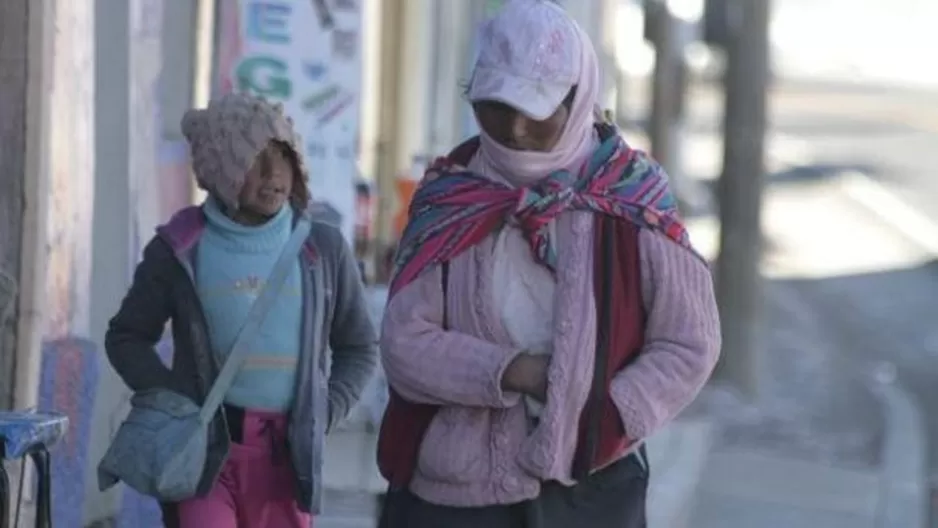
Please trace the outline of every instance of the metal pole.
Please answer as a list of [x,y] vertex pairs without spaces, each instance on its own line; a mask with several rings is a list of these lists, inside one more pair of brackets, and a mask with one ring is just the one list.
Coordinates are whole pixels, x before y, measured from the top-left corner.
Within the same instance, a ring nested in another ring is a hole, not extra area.
[[681,25],[685,23],[674,14],[668,0],[658,0],[649,4],[647,15],[655,48],[655,67],[652,80],[652,107],[648,130],[652,155],[668,172],[679,198],[683,195],[681,154],[680,149],[683,139],[682,120],[687,76],[684,54],[686,42]]
[[731,384],[753,399],[758,396],[762,289],[763,283],[759,270],[762,246],[761,217],[764,182],[764,158],[768,86],[770,74],[768,33],[770,12],[770,0],[746,0],[732,3],[730,34],[725,81],[724,168],[717,187],[720,215],[720,253],[716,268],[717,295],[721,313],[723,333],[723,357],[717,369],[718,379]]

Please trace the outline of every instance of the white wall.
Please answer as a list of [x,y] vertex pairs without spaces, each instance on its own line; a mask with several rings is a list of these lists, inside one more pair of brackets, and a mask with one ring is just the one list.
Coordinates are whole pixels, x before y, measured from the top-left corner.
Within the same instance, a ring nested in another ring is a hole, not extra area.
[[[130,253],[130,232],[129,171],[129,92],[127,82],[129,71],[129,0],[97,0],[96,66],[95,71],[97,111],[95,117],[95,126],[98,140],[95,145],[97,161],[95,176],[95,200],[109,206],[96,208],[94,214],[94,240],[92,245],[93,271],[91,279],[92,302],[90,338],[102,348],[108,320],[113,316],[130,280],[128,257]],[[117,421],[120,404],[128,396],[123,384],[113,372],[102,352],[100,360],[101,378],[93,415],[94,419],[89,446],[89,470],[86,475],[86,495],[85,522],[113,515],[119,497],[114,493],[98,494],[94,462],[102,457]]]
[[[97,106],[94,121],[97,139],[94,150],[97,160],[94,185],[95,202],[92,241],[87,242],[93,261],[91,284],[90,338],[103,350],[104,333],[130,283],[133,270],[143,245],[153,235],[155,226],[165,220],[166,186],[161,185],[160,148],[166,139],[179,139],[179,120],[191,102],[193,67],[193,36],[195,0],[96,0],[95,98]],[[114,516],[120,498],[118,493],[98,494],[95,469],[124,413],[129,393],[101,353],[101,379],[93,415],[86,482],[85,522]],[[169,57],[167,75],[162,78],[164,54]],[[185,174],[171,176],[186,178]]]

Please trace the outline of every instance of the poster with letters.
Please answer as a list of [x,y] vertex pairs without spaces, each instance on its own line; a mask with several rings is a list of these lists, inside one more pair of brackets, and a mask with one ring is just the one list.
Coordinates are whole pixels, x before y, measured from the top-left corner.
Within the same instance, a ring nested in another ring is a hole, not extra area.
[[356,164],[362,72],[361,2],[368,0],[237,0],[218,2],[215,90],[216,95],[233,91],[253,93],[283,103],[303,139],[303,148],[310,174],[310,186],[313,197],[329,204],[341,217],[341,229],[350,242],[354,225]]

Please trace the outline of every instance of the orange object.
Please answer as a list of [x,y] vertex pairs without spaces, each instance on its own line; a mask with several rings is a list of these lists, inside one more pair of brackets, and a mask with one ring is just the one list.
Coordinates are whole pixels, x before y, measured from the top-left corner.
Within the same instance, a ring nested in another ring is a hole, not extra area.
[[398,210],[394,217],[394,227],[396,238],[400,237],[406,225],[408,217],[408,210],[411,200],[419,182],[408,178],[398,178],[396,181],[396,188],[398,199]]

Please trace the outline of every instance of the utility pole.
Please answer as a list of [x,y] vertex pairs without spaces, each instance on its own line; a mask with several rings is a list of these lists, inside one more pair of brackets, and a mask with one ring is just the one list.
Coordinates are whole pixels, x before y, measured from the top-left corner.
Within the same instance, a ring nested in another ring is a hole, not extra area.
[[767,97],[770,75],[769,33],[770,0],[738,0],[727,4],[728,26],[727,68],[725,73],[724,168],[717,186],[721,232],[719,256],[716,267],[717,296],[722,319],[723,349],[722,359],[717,369],[717,379],[732,384],[751,400],[758,397],[760,364],[761,308],[763,283],[760,273],[762,246],[761,216],[764,185],[764,156],[767,121]]
[[652,79],[652,101],[648,132],[651,145],[651,154],[665,169],[671,177],[680,201],[683,197],[684,185],[682,174],[682,161],[683,121],[688,74],[684,54],[688,38],[688,22],[676,16],[672,4],[675,0],[650,0],[646,5],[646,37],[652,41],[655,49],[655,66]]

